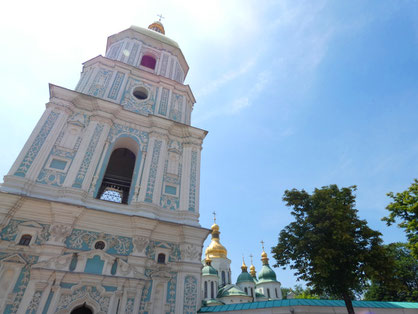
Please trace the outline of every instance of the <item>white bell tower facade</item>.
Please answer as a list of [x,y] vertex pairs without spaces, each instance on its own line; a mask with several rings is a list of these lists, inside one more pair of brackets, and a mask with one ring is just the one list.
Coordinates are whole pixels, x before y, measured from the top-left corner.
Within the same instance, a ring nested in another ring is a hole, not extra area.
[[195,100],[190,88],[184,81],[189,68],[177,43],[165,36],[164,26],[158,20],[146,29],[133,26],[108,38],[105,57],[98,56],[84,63],[80,79],[75,91],[50,84],[50,99],[40,120],[4,180],[0,192],[0,313],[70,313],[75,309],[84,308],[94,313],[195,313],[199,307],[201,280],[201,253],[203,242],[210,231],[199,225],[200,154],[206,131],[190,126],[191,114]]

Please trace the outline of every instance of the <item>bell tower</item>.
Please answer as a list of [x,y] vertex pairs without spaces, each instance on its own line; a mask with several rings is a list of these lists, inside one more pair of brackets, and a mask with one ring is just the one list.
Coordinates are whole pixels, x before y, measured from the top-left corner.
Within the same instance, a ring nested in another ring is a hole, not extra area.
[[[195,99],[189,85],[183,84],[189,68],[178,43],[165,36],[165,28],[159,19],[147,28],[133,26],[108,38],[105,56],[98,56],[85,62],[76,89],[72,90],[50,84],[50,98],[45,111],[4,180],[0,190],[0,255],[9,258],[7,262],[0,260],[0,287],[7,282],[6,298],[0,297],[0,310],[28,311],[31,303],[39,301],[35,311],[68,312],[84,304],[96,312],[115,313],[117,304],[118,312],[135,313],[196,313],[200,292],[201,248],[209,231],[200,227],[199,220],[200,155],[206,131],[191,126],[191,115]],[[28,280],[24,282],[19,281],[24,271]],[[17,289],[23,290],[19,297],[12,293]]]

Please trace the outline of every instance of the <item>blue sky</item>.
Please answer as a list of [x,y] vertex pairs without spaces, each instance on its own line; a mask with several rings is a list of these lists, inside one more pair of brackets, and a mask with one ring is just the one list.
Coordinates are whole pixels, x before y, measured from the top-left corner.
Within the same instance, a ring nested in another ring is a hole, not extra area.
[[[100,54],[104,55],[107,37],[132,25],[147,27],[160,12],[167,18],[163,20],[167,36],[178,42],[190,66],[187,81],[197,98],[191,124],[209,131],[202,150],[200,211],[202,225],[209,228],[212,223],[212,211],[216,210],[221,232],[221,241],[227,248],[232,263],[233,279],[238,276],[243,253],[248,265],[250,253],[254,255],[256,270],[260,269],[261,240],[265,240],[267,253],[276,242],[280,230],[291,221],[290,211],[281,200],[285,189],[299,188],[312,192],[313,188],[333,184],[344,186],[357,185],[357,207],[361,218],[366,219],[371,227],[381,232],[386,243],[405,240],[404,234],[395,226],[387,227],[380,220],[386,213],[385,208],[389,201],[386,192],[405,190],[418,175],[418,1],[256,1],[220,0],[206,1],[181,0],[177,1],[124,1],[119,3],[102,1],[73,2],[67,7],[59,7],[56,1],[47,1],[7,3],[7,15],[0,20],[1,49],[0,64],[2,92],[0,96],[1,147],[0,174],[7,172],[43,111],[48,98],[48,82],[73,89],[78,81],[82,63]],[[293,286],[297,281],[290,270],[275,269],[282,286]]]

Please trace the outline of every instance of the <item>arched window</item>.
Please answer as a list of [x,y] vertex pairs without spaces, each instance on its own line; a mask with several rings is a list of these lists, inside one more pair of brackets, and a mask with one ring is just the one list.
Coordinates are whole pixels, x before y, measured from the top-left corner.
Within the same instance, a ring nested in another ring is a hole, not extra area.
[[231,270],[229,270],[228,273],[228,283],[231,284]]
[[278,296],[278,292],[276,287],[275,290],[276,298],[280,298]]
[[161,253],[159,255],[158,253],[157,262],[157,263],[161,264],[165,264],[165,260],[166,258],[165,254]]
[[100,187],[98,193],[97,198],[103,200],[126,204],[128,203],[129,194],[136,158],[135,154],[130,150],[126,148],[117,148],[112,152]]
[[271,289],[267,288],[267,293],[269,300],[271,298],[270,294],[270,290]]
[[253,288],[250,288],[251,292],[251,297],[254,297]]
[[248,295],[248,290],[246,286],[244,289],[244,290],[247,295]]
[[204,298],[206,299],[208,296],[208,288],[207,281],[205,281],[204,284]]
[[225,285],[226,283],[226,278],[225,271],[222,271],[222,285]]
[[215,298],[215,294],[214,283],[215,282],[211,281],[211,298],[214,299]]
[[156,65],[156,59],[153,57],[149,55],[144,55],[141,60],[140,65],[154,70]]
[[25,246],[29,246],[30,242],[31,242],[32,236],[28,234],[24,234],[26,235],[22,235],[22,237],[20,239],[18,244],[21,245]]

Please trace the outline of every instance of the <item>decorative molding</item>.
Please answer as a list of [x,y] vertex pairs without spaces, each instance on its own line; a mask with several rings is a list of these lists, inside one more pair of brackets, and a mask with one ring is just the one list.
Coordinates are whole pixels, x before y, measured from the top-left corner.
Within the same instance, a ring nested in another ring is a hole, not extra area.
[[71,233],[72,226],[70,225],[59,224],[55,224],[50,227],[50,229],[51,239],[53,242],[60,243],[64,241]]
[[186,314],[194,314],[196,313],[197,299],[198,296],[197,291],[197,285],[198,281],[197,280],[194,276],[188,275],[185,277],[184,284],[184,294],[183,309],[183,313]]
[[26,174],[36,157],[45,141],[54,125],[58,118],[60,114],[56,112],[52,111],[48,116],[40,131],[33,142],[26,154],[17,170],[15,171],[14,175],[22,177],[25,177]]
[[133,244],[135,249],[138,253],[142,253],[148,245],[149,243],[149,239],[145,237],[138,236],[134,236],[133,239]]
[[88,169],[96,148],[98,142],[101,134],[103,130],[104,126],[100,124],[97,124],[96,126],[88,147],[85,154],[79,170],[77,174],[76,178],[72,186],[77,188],[81,188]]
[[158,248],[168,249],[169,251],[168,262],[173,262],[180,261],[181,259],[181,253],[179,245],[174,243],[158,241],[153,241],[151,240],[146,248],[146,249],[145,253],[147,257],[153,260],[155,260],[155,249]]
[[158,140],[155,140],[154,145],[149,173],[148,182],[146,191],[145,202],[153,203],[152,202],[153,198],[154,188],[156,180],[157,169],[160,152],[161,151],[162,141]]
[[[95,301],[100,308],[100,313],[108,313],[110,302],[110,297],[103,295],[105,291],[101,292],[94,286],[87,285],[75,289],[69,293],[66,293],[64,289],[59,299],[57,307],[55,312],[64,311],[67,313],[71,310],[73,303],[79,300],[88,299]],[[99,290],[104,290],[103,288]]]
[[85,250],[83,251],[91,250],[93,243],[99,240],[103,240],[107,244],[105,248],[105,252],[112,254],[122,255],[126,256],[131,254],[133,249],[132,239],[127,237],[120,236],[116,236],[109,234],[83,230],[79,229],[73,229],[71,233],[67,238],[65,242],[67,247],[72,249]]
[[121,72],[117,72],[111,87],[108,94],[108,98],[111,99],[116,100],[123,82],[125,75],[125,73]]
[[196,208],[196,199],[197,179],[197,151],[193,150],[191,153],[190,175],[189,198],[189,205],[188,210],[194,212],[195,212]]

